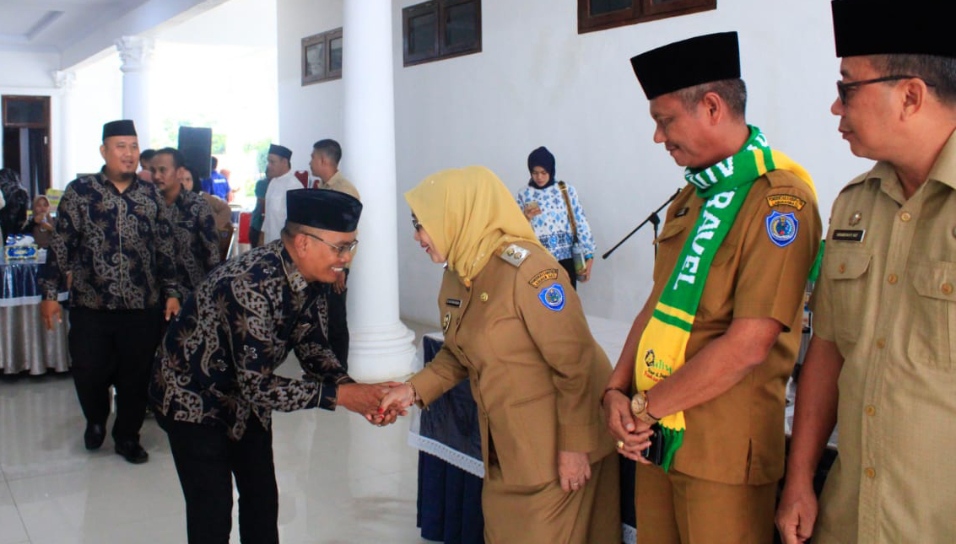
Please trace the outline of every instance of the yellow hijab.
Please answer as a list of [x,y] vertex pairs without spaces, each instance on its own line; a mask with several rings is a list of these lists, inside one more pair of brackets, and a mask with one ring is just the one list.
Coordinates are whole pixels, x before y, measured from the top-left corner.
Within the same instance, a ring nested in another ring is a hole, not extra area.
[[447,258],[448,267],[459,275],[463,284],[469,286],[502,244],[518,241],[540,245],[528,221],[524,216],[510,192],[493,172],[482,166],[470,166],[465,168],[444,170],[426,177],[420,184],[404,195],[414,214],[432,240],[437,250]]

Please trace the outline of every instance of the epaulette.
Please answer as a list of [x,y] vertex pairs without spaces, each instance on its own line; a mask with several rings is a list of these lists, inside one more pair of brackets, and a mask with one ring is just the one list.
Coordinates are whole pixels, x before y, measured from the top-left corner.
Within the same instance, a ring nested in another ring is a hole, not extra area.
[[499,257],[515,267],[519,267],[523,263],[530,253],[530,251],[515,244],[511,244],[499,254]]

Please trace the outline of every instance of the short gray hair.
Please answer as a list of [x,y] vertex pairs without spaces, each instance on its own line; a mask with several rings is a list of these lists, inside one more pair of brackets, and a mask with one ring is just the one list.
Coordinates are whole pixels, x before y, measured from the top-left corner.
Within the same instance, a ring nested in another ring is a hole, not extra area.
[[904,75],[915,76],[927,83],[941,102],[948,106],[956,106],[956,58],[928,55],[904,54],[889,54],[885,55],[874,55],[869,57],[872,66],[881,76]]
[[696,106],[703,98],[705,94],[712,92],[718,95],[727,105],[732,114],[742,119],[745,117],[747,94],[745,82],[738,78],[710,82],[675,91],[677,95],[681,100],[685,108],[689,110]]

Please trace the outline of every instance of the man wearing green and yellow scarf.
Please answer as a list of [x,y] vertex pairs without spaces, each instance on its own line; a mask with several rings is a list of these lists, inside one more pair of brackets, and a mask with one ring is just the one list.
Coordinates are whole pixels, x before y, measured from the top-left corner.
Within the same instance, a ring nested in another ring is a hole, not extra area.
[[810,174],[784,154],[771,148],[763,132],[745,121],[746,87],[741,79],[737,34],[732,32],[697,37],[663,46],[630,59],[650,104],[650,114],[655,123],[654,141],[663,145],[684,171],[684,188],[667,211],[664,227],[656,242],[658,250],[652,293],[635,321],[603,398],[610,433],[617,438],[619,453],[638,461],[635,497],[639,543],[772,542],[775,489],[783,473],[785,385],[797,357],[801,338],[803,299],[808,272],[816,256],[822,230]]

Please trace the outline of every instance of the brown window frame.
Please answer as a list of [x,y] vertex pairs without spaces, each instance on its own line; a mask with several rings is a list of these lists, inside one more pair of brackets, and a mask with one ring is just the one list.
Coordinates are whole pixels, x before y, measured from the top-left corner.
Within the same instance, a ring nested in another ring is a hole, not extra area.
[[594,16],[589,15],[591,0],[578,0],[578,33],[580,34],[673,17],[717,9],[717,0],[673,0],[662,5],[654,6],[651,0],[632,0],[632,7],[605,14]]
[[[50,96],[23,95],[2,95],[2,126],[14,128],[49,128],[50,124]],[[43,109],[43,120],[39,123],[28,123],[14,122],[9,120],[8,109],[10,102],[38,102],[42,103]]]
[[[482,52],[482,31],[481,0],[430,0],[403,8],[402,13],[403,62],[405,67]],[[475,8],[476,37],[473,42],[450,47],[446,47],[442,38],[445,34],[446,24],[446,10],[463,4],[473,4]],[[414,55],[409,55],[409,20],[429,13],[434,13],[436,17],[436,29],[432,50]]]
[[[332,52],[331,45],[332,41],[336,39],[341,39],[343,35],[343,28],[338,28],[303,38],[301,41],[301,54],[302,86],[339,79],[342,77],[342,68],[335,70],[330,69]],[[324,69],[321,73],[313,74],[308,74],[308,64],[307,53],[308,49],[318,44],[322,44],[324,57]]]

